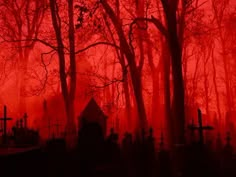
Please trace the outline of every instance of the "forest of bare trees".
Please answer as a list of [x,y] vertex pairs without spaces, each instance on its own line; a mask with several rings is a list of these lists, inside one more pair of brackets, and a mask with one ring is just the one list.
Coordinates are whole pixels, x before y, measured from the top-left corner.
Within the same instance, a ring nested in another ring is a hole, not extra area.
[[[31,104],[41,107],[42,99],[52,100],[59,97],[57,104],[52,104],[51,109],[57,109],[58,104],[62,104],[63,110],[56,110],[57,114],[64,114],[65,128],[66,132],[72,134],[76,131],[77,123],[77,116],[91,97],[95,98],[110,118],[109,127],[114,126],[122,132],[127,131],[134,132],[151,127],[155,128],[157,133],[164,130],[168,137],[169,145],[185,143],[185,128],[196,115],[198,107],[202,109],[208,123],[221,122],[222,129],[228,129],[228,122],[236,123],[233,119],[236,114],[235,106],[236,86],[236,46],[235,42],[236,30],[236,3],[232,0],[172,0],[93,0],[89,1],[81,0],[2,0],[0,4],[0,73],[1,93],[0,104],[10,103],[15,110],[16,114],[29,111]],[[35,120],[39,114],[34,108]]]

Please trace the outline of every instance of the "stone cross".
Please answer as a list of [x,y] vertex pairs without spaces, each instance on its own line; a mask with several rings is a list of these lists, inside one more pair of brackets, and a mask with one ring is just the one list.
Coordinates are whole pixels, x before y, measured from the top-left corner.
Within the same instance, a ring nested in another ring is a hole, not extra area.
[[52,137],[51,136],[51,125],[49,120],[48,126],[45,128],[48,128],[48,138]]
[[231,139],[230,132],[227,132],[226,141],[226,146],[231,146]]
[[16,120],[16,128],[19,128],[19,120]]
[[56,122],[54,125],[56,128],[56,133],[59,137],[59,127],[62,125],[60,124],[59,123],[58,118]]
[[160,143],[159,142],[160,148],[162,151],[164,148],[164,136],[163,132],[161,132]]
[[19,127],[22,128],[23,128],[23,119],[20,119],[19,122]]
[[111,128],[110,131],[110,137],[114,137],[113,136],[115,133],[114,128]]
[[8,120],[12,120],[12,118],[8,118],[7,115],[7,108],[5,104],[4,106],[4,111],[3,118],[0,118],[1,121],[2,119],[3,123],[3,143],[5,144],[7,140],[7,122]]
[[[51,124],[50,125],[50,120],[49,118],[48,124],[49,138],[52,137],[50,138],[55,139],[56,136],[59,136],[59,127],[62,125],[60,124],[59,123],[58,118],[56,122],[57,123]],[[55,126],[56,128],[56,134],[53,130],[53,127]]]
[[222,143],[220,133],[217,134],[216,144],[217,150],[221,151],[222,147]]
[[152,139],[153,137],[153,128],[151,128],[153,127],[149,128],[149,136],[148,137]]
[[198,130],[199,136],[199,143],[203,145],[204,143],[204,133],[203,135],[204,130],[213,130],[213,127],[208,125],[204,126],[202,124],[202,114],[200,109],[198,109],[198,126],[192,125],[189,126],[189,129],[193,131],[196,130]]
[[28,117],[27,113],[24,113],[23,117],[24,123],[24,128],[27,128],[27,121]]
[[233,153],[233,146],[231,144],[231,139],[232,141],[230,134],[230,132],[227,132],[226,139],[226,144],[224,148],[224,153],[227,158],[231,158]]
[[194,119],[192,119],[191,125],[189,127],[191,131],[191,138],[193,142],[195,141],[195,137],[194,130],[192,127],[196,126],[194,124]]

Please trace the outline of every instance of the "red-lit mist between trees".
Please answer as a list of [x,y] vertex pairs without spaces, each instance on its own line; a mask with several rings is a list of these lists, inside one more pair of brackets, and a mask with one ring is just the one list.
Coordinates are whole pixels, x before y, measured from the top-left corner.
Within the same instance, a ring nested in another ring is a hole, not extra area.
[[143,130],[147,130],[152,127],[156,136],[160,137],[161,132],[168,136],[168,145],[183,144],[188,140],[188,126],[194,121],[197,125],[198,117],[198,107],[202,112],[202,124],[214,126],[214,133],[208,133],[206,139],[210,139],[218,133],[224,134],[228,130],[236,137],[236,99],[236,17],[234,0],[103,0],[1,0],[0,5],[0,106],[7,105],[8,113],[13,119],[9,123],[9,127],[22,117],[24,113],[28,114],[28,122],[31,127],[39,130],[41,136],[45,138],[49,136],[48,121],[60,124],[59,131],[70,135],[68,141],[74,139],[80,122],[78,118],[90,100],[93,97],[107,116],[107,132],[112,127],[122,135],[127,131],[134,133]]

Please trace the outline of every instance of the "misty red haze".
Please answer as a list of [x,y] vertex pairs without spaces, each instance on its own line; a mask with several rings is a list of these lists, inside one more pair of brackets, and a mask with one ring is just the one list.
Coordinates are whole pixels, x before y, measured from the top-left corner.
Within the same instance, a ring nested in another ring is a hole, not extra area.
[[[48,118],[53,122],[60,122],[60,132],[73,132],[77,130],[79,122],[78,118],[90,99],[94,98],[108,117],[107,121],[107,132],[112,127],[122,135],[125,131],[135,132],[141,129],[154,128],[154,132],[159,138],[161,130],[167,135],[170,143],[182,143],[186,137],[185,129],[193,120],[197,123],[197,109],[201,108],[203,115],[203,123],[211,125],[215,128],[215,132],[225,133],[225,131],[234,131],[236,111],[235,107],[236,85],[236,44],[236,23],[235,4],[234,0],[184,1],[170,1],[142,0],[138,1],[124,0],[93,0],[89,1],[81,0],[40,0],[25,0],[9,1],[3,0],[0,4],[0,79],[1,86],[0,103],[3,113],[3,104],[8,106],[8,115],[14,119],[8,125],[13,125],[26,111],[29,117],[29,126],[39,130],[42,137],[48,138]],[[45,100],[47,109],[45,110]]]

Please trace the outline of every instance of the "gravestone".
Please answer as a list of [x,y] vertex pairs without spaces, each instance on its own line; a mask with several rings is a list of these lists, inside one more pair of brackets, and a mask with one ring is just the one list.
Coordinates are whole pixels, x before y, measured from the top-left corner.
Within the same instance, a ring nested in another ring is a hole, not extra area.
[[147,141],[146,144],[147,142],[148,151],[153,154],[155,153],[155,139],[153,134],[153,130],[151,127],[149,130],[149,133],[147,137]]
[[225,119],[226,127],[227,131],[230,131],[233,135],[235,132],[235,124],[234,119],[233,119],[236,114],[236,111],[234,110],[230,110],[232,111],[227,111],[226,114]]
[[23,119],[21,119],[20,118],[19,123],[20,128],[24,128],[23,125]]
[[199,144],[202,145],[204,144],[204,131],[209,130],[213,130],[213,127],[209,125],[203,126],[202,121],[202,114],[200,109],[198,109],[198,127],[197,125],[196,127],[192,121],[192,125],[189,125],[189,129],[192,131],[197,130],[199,135]]
[[231,136],[230,132],[227,132],[226,139],[225,138],[226,142],[226,143],[224,147],[223,152],[225,156],[231,158],[233,154],[233,146],[231,144],[232,139]]
[[106,155],[105,153],[106,158],[108,161],[108,163],[112,164],[119,163],[121,154],[120,153],[120,149],[118,143],[118,135],[119,134],[115,133],[114,128],[111,128],[110,133],[110,134],[106,140]]
[[78,141],[78,145],[79,167],[80,175],[78,176],[89,176],[91,172],[94,172],[97,166],[99,166],[104,163],[105,150],[104,143],[104,138],[101,126],[97,123],[86,123],[80,128],[79,132]]
[[209,144],[205,143],[204,131],[213,130],[213,127],[209,125],[203,125],[202,120],[202,116],[201,111],[202,110],[198,109],[198,123],[197,127],[193,122],[192,125],[189,125],[189,129],[192,131],[198,130],[199,140],[197,144],[194,143],[189,146],[186,150],[185,157],[186,161],[184,169],[184,175],[193,177],[197,177],[201,176],[203,177],[216,176],[217,172],[217,170],[215,162],[211,152],[209,148]]
[[146,161],[147,169],[147,176],[151,176],[150,177],[155,175],[156,163],[156,157],[155,144],[155,140],[152,126],[149,130],[148,135],[147,135],[145,144],[146,148],[146,153],[145,153],[147,157]]
[[159,150],[157,159],[157,163],[158,167],[157,172],[159,177],[170,177],[172,175],[171,166],[171,161],[169,153],[165,148],[164,145],[165,144],[164,139],[164,135],[162,131],[161,133],[159,145]]
[[192,144],[195,143],[196,139],[195,134],[195,129],[191,128],[195,126],[194,121],[194,119],[192,119],[191,124],[189,126],[190,131],[191,131],[190,135],[190,139]]
[[125,169],[126,174],[129,176],[134,176],[135,172],[135,167],[134,163],[135,165],[134,152],[134,148],[132,134],[128,132],[127,131],[124,135],[123,139],[122,140],[122,153],[123,161]]
[[26,113],[25,113],[21,119],[16,121],[16,125],[12,128],[13,134],[13,139],[14,141],[16,146],[27,146],[38,145],[39,141],[39,132],[29,128],[27,124],[27,119],[28,117]]
[[222,144],[221,137],[220,133],[217,134],[216,143],[216,152],[218,153],[222,151]]
[[16,128],[20,128],[20,124],[19,120],[16,120]]
[[24,126],[23,124],[24,128],[27,128],[27,121],[28,117],[27,113],[24,113],[23,118]]
[[56,136],[59,137],[60,137],[60,127],[63,125],[60,124],[58,118],[55,124],[53,124],[56,128]]
[[[53,154],[53,155],[57,155],[61,153],[65,153],[66,149],[66,142],[64,138],[59,135],[59,126],[60,128],[61,124],[59,124],[58,118],[56,122],[57,123],[52,124],[49,124],[48,127],[51,131],[52,127],[55,127],[56,128],[56,132],[52,132],[52,136],[51,134],[49,134],[49,138],[46,143],[46,151]],[[48,122],[50,123],[50,121]]]
[[[58,122],[60,121],[58,119],[57,118],[55,123],[51,123],[50,118],[48,121],[48,126],[47,126],[49,133],[48,137],[50,137],[47,139],[57,139],[62,138],[62,132],[60,135],[60,126],[61,128],[63,124]],[[55,128],[56,130],[53,129]]]
[[124,134],[124,137],[122,141],[122,153],[125,159],[131,159],[132,157],[133,149],[132,134],[127,132]]
[[4,104],[4,107],[3,118],[0,118],[1,121],[3,121],[3,135],[2,136],[3,140],[3,144],[6,144],[7,142],[7,122],[8,120],[12,120],[12,118],[8,118],[7,115],[7,108]]
[[111,128],[110,131],[110,133],[107,139],[107,141],[114,143],[117,143],[118,139],[118,135],[119,134],[115,133],[114,128]]
[[225,139],[226,143],[223,149],[222,158],[221,164],[222,172],[224,175],[224,176],[231,177],[235,176],[235,160],[233,158],[233,147],[231,143],[232,139],[231,137],[231,133],[229,132],[226,133],[226,137]]

